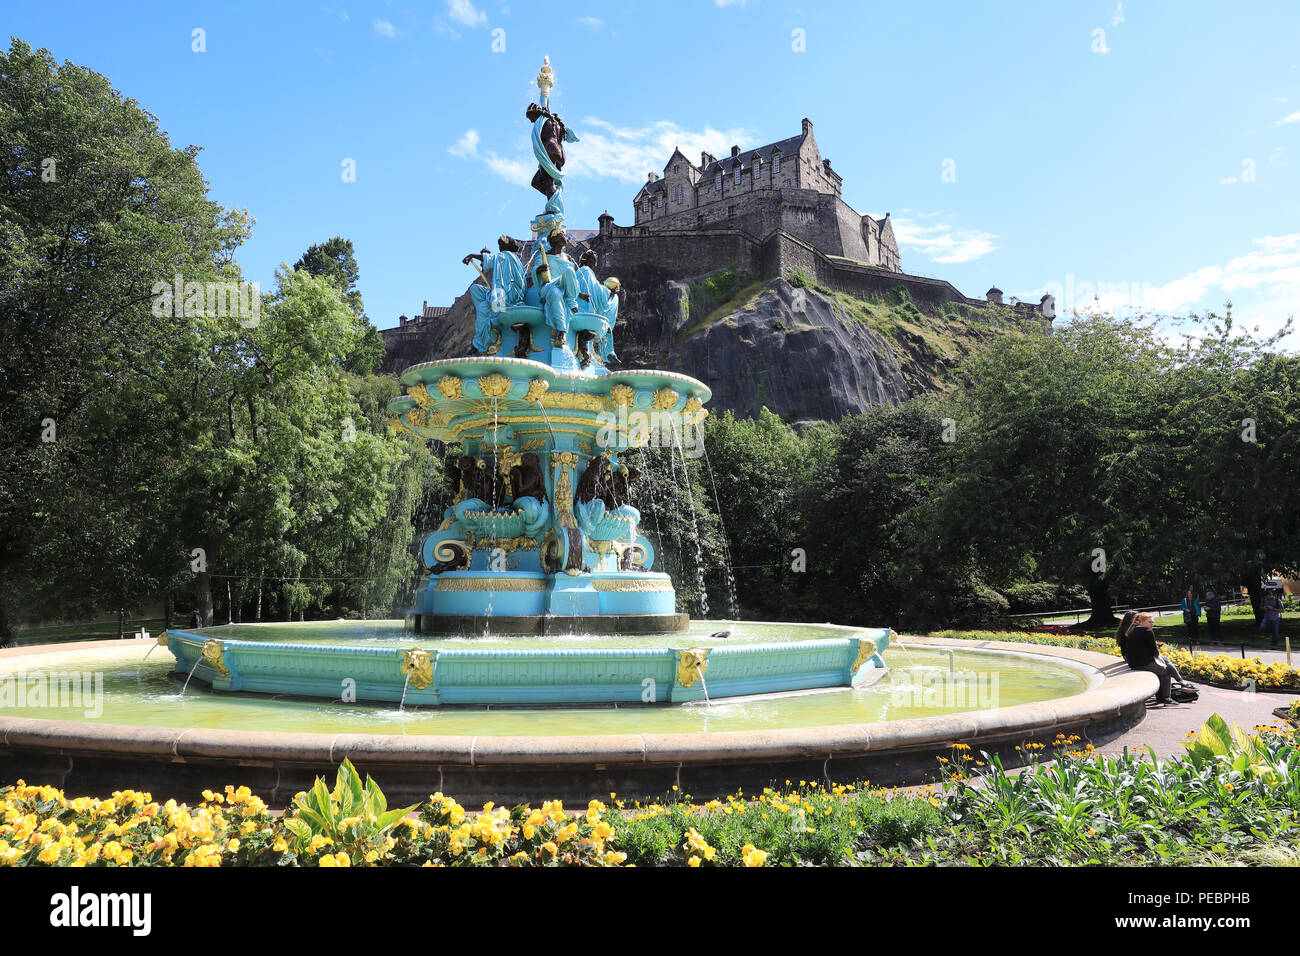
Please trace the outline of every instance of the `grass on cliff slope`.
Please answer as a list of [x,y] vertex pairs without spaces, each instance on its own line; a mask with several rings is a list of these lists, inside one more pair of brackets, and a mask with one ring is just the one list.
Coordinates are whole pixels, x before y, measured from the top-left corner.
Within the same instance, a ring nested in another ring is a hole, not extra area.
[[678,336],[677,341],[680,345],[697,333],[712,326],[716,322],[736,312],[753,307],[758,297],[767,286],[767,280],[757,280],[742,284],[735,267],[711,273],[691,283],[689,297],[690,315],[697,318],[689,322]]

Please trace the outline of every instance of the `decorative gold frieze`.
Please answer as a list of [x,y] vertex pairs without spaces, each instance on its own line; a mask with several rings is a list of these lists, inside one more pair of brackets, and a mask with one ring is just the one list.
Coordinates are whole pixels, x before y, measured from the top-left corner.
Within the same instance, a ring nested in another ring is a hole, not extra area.
[[626,407],[631,405],[635,397],[635,389],[628,385],[620,383],[611,387],[610,392],[610,397],[615,406]]
[[427,388],[424,383],[420,383],[407,389],[407,394],[419,405],[423,407],[429,407],[433,405],[433,401],[428,393]]
[[599,591],[630,592],[669,592],[673,590],[671,582],[662,580],[604,578],[594,578],[592,582],[594,590]]
[[709,649],[693,648],[677,651],[678,661],[676,678],[678,684],[685,688],[689,688],[698,680],[702,679],[707,670]]
[[455,578],[439,577],[436,590],[441,591],[470,591],[475,592],[498,591],[545,591],[545,581],[541,579],[529,578],[486,577],[472,578]]
[[462,397],[463,393],[463,383],[461,379],[454,375],[449,374],[443,376],[436,381],[435,385],[440,392],[445,398],[452,399],[458,399]]
[[426,690],[433,682],[433,669],[434,657],[425,649],[417,647],[409,649],[399,650],[401,673],[411,686],[419,690]]
[[592,451],[592,444],[590,441],[583,439],[575,439],[575,445],[586,454],[590,455]]
[[522,442],[520,446],[521,451],[525,452],[534,451],[544,448],[547,443],[546,438],[539,438],[535,439],[529,439]]
[[542,398],[542,406],[547,409],[578,410],[593,412],[609,411],[615,409],[613,403],[608,397],[577,392],[561,391],[548,391]]

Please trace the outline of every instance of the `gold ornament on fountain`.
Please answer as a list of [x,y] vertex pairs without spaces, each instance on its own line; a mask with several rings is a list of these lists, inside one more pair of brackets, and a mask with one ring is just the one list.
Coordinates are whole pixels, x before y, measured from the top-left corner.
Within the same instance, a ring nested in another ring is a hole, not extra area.
[[214,638],[206,640],[201,649],[201,657],[223,677],[229,677],[229,671],[224,664],[223,655],[223,645]]
[[680,397],[678,392],[664,386],[655,392],[652,402],[652,409],[665,411],[673,408],[676,404]]
[[478,378],[478,384],[484,395],[490,398],[504,398],[508,393],[512,383],[510,378],[497,372]]
[[540,92],[543,106],[549,107],[549,98],[550,92],[554,85],[554,74],[549,62],[549,56],[547,55],[536,79],[536,84]]
[[610,397],[614,404],[619,407],[630,407],[635,397],[635,389],[628,385],[620,383],[612,386],[610,390]]
[[549,389],[549,382],[540,378],[535,378],[529,384],[528,389],[524,397],[527,402],[536,404]]
[[420,407],[429,407],[433,405],[433,401],[429,395],[425,384],[420,383],[407,389],[407,393]]
[[433,665],[434,659],[430,652],[418,647],[398,651],[401,661],[401,674],[408,680],[410,685],[419,690],[427,689],[433,682]]
[[855,672],[869,659],[877,653],[877,646],[875,642],[869,639],[858,639],[858,651],[857,656],[850,669],[851,674]]
[[458,399],[462,397],[463,382],[460,378],[454,375],[449,374],[443,376],[436,381],[435,385],[439,391],[445,398],[452,399]]
[[710,650],[695,647],[678,651],[677,681],[682,687],[689,688],[698,680],[702,679],[707,670],[708,663],[707,658]]

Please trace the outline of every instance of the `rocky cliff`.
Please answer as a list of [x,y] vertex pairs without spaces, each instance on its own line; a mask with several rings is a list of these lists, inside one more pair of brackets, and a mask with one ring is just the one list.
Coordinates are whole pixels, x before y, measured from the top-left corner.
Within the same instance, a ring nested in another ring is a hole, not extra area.
[[[902,289],[870,301],[814,283],[797,272],[785,278],[747,282],[729,269],[681,280],[653,267],[640,267],[620,276],[625,292],[614,343],[624,368],[663,368],[682,372],[706,382],[714,392],[709,407],[715,414],[727,409],[742,417],[755,416],[762,405],[789,421],[838,418],[863,411],[870,405],[899,402],[916,394],[948,388],[961,361],[994,336],[1021,333],[1029,326],[1008,310],[949,303],[929,313],[918,308]],[[387,371],[398,372],[415,362],[467,354],[473,331],[473,306],[464,293],[444,318],[421,323],[418,329],[386,330]]]

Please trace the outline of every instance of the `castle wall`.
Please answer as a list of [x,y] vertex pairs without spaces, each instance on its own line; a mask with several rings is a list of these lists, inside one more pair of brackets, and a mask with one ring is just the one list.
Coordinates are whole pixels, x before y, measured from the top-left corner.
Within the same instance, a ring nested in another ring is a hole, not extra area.
[[835,194],[791,187],[778,189],[742,190],[731,193],[729,201],[711,203],[669,214],[654,207],[648,221],[643,219],[638,228],[680,231],[722,229],[743,231],[757,237],[765,237],[777,231],[783,231],[807,241],[829,255],[839,255],[881,265],[893,257],[883,253],[877,241],[874,250],[864,238],[864,218]]
[[697,275],[714,269],[735,267],[740,274],[758,277],[766,275],[762,243],[753,236],[739,230],[686,231],[614,227],[592,239],[589,244],[600,256],[600,275],[618,275],[634,266],[652,265],[674,278]]

